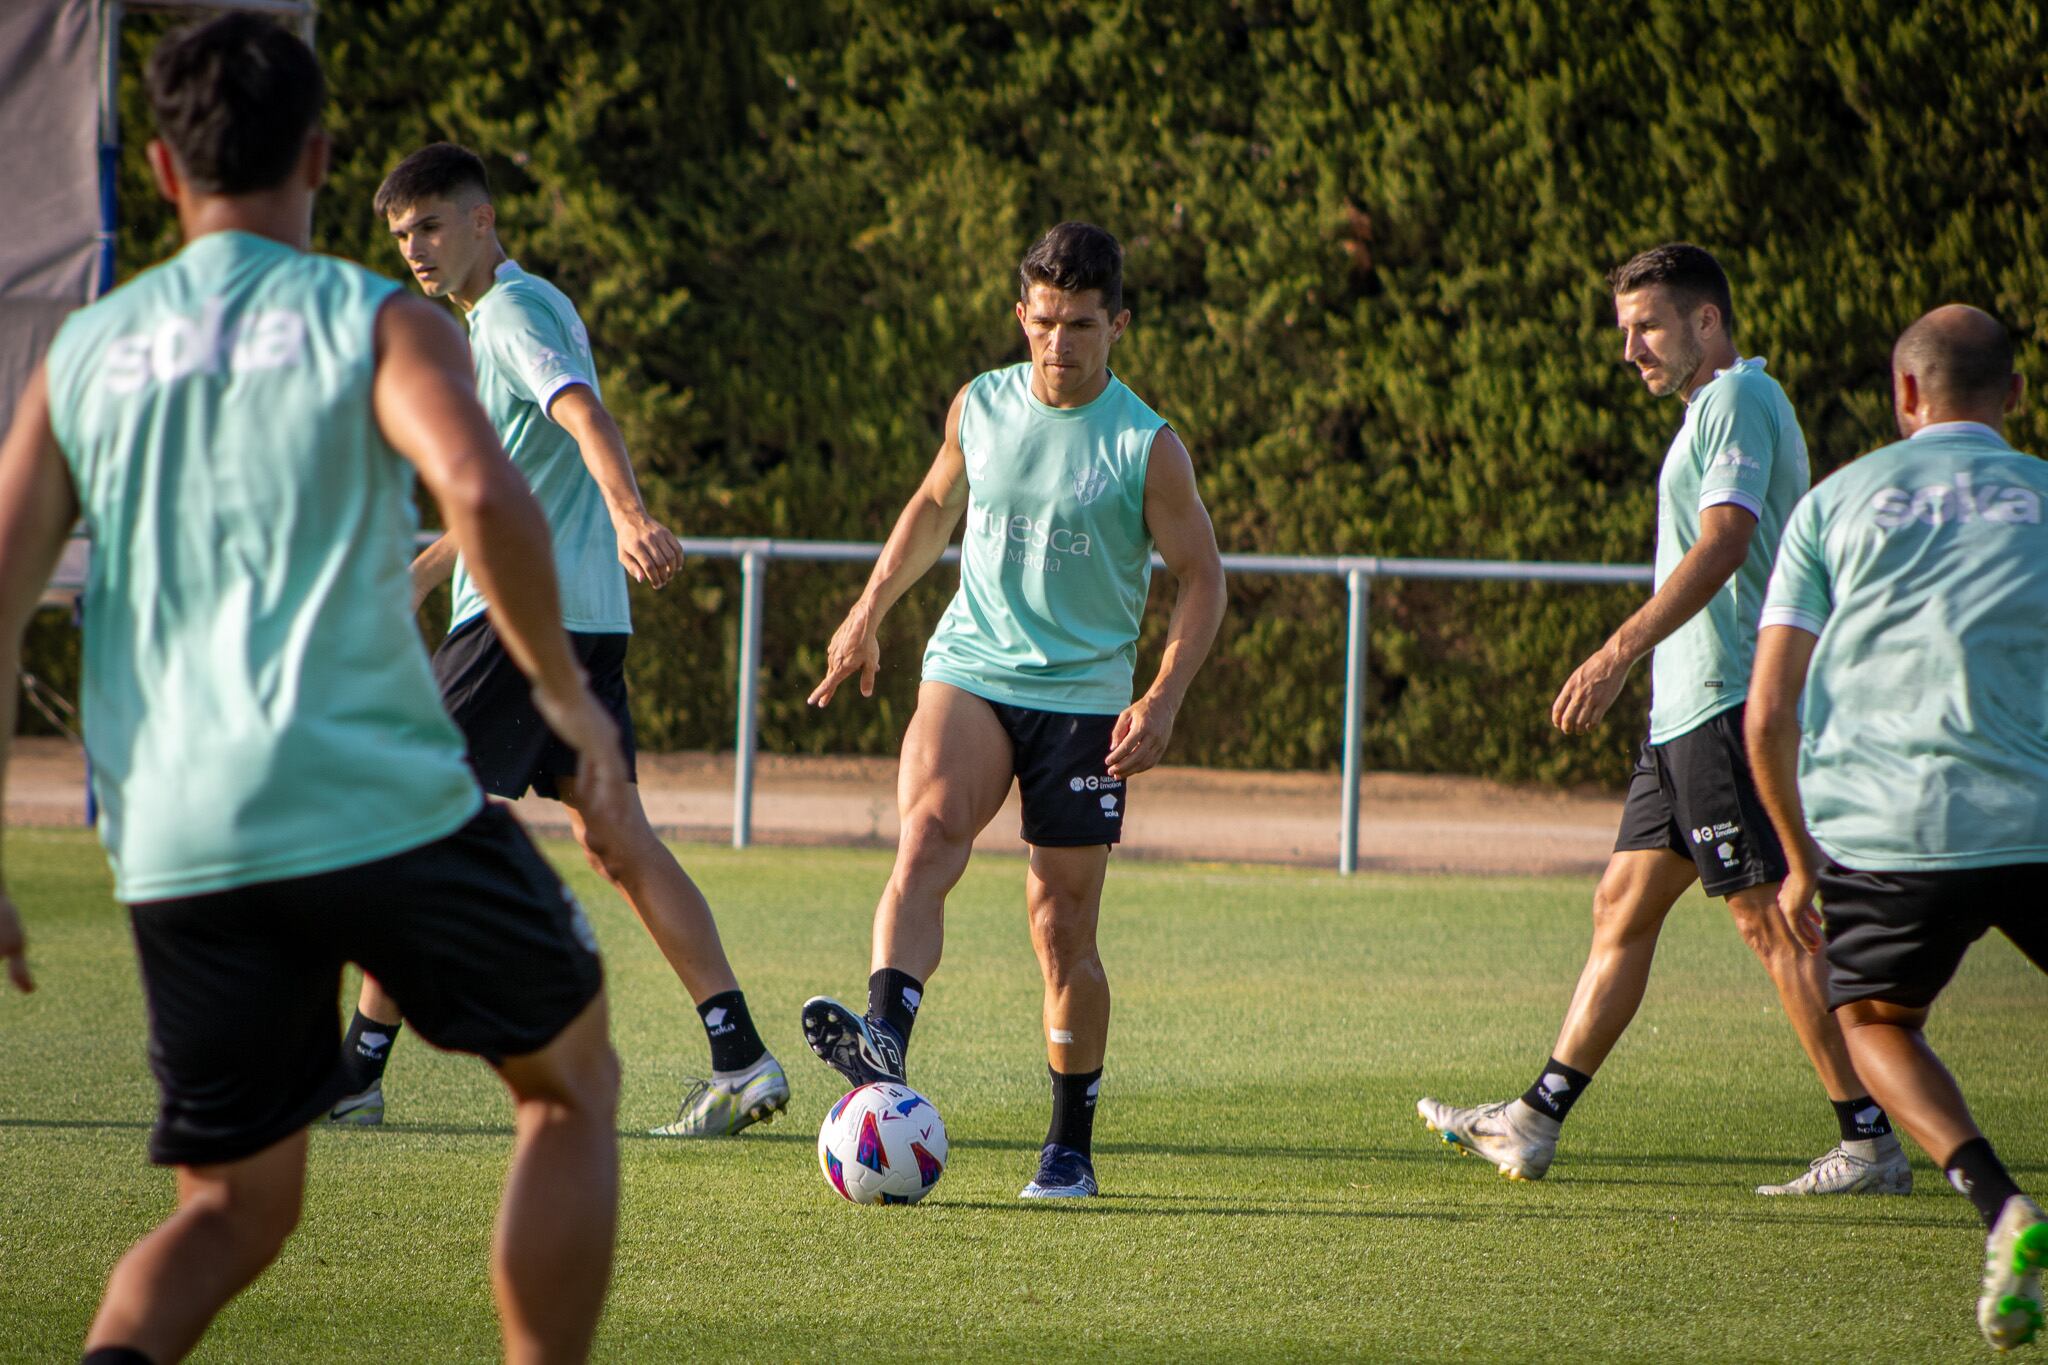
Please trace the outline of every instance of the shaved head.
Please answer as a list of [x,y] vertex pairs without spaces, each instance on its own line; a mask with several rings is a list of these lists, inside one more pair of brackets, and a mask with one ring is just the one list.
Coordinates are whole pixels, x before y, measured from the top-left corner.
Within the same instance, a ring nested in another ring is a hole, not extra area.
[[1924,401],[1942,409],[2002,404],[2013,378],[2014,348],[2008,329],[1986,312],[1966,305],[1950,304],[1927,313],[1902,333],[1893,350],[1894,383],[1911,375]]

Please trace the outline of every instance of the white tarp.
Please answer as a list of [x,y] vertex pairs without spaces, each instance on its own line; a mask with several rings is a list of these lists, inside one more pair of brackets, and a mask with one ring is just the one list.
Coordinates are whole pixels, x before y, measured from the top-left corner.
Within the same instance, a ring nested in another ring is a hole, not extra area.
[[91,299],[100,269],[99,105],[101,44],[100,9],[95,0],[0,0],[0,433],[11,422],[15,399],[67,313]]

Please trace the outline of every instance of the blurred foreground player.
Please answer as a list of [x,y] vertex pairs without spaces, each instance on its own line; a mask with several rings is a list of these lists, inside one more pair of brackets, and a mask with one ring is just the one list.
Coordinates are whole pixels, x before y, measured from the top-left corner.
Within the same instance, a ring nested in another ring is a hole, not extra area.
[[[1111,996],[1095,940],[1106,867],[1126,817],[1127,779],[1154,766],[1165,752],[1179,707],[1218,630],[1224,608],[1223,568],[1186,448],[1168,425],[1109,371],[1109,353],[1130,319],[1122,303],[1122,247],[1103,229],[1075,221],[1052,228],[1024,257],[1017,313],[1031,361],[980,375],[953,397],[936,460],[894,528],[864,592],[829,644],[826,676],[809,699],[821,707],[856,673],[863,696],[873,693],[881,618],[937,560],[965,516],[960,589],[927,647],[918,702],[904,739],[899,780],[899,845],[892,876],[876,910],[866,1016],[824,996],[806,1003],[801,1022],[810,1046],[852,1084],[903,1076],[905,1051],[926,984],[941,959],[945,898],[965,870],[975,837],[999,811],[1014,781],[1021,786],[1030,930],[1041,968],[1053,1114],[1037,1173],[1022,1198],[1084,1197],[1096,1193],[1091,1131],[1105,1053]],[[1159,670],[1149,690],[1132,701],[1136,643],[1156,545],[1178,589]]]
[[[1812,953],[1825,945],[1829,994],[1860,1076],[1976,1208],[1990,1234],[1977,1320],[1986,1340],[1999,1351],[2031,1340],[2042,1326],[2041,1268],[2048,1263],[2048,1222],[2000,1163],[1923,1032],[1931,1007],[1972,943],[1995,926],[2045,971],[2048,964],[2048,523],[2048,463],[2013,450],[2000,433],[2022,390],[2005,327],[1977,309],[1952,304],[1929,313],[1901,335],[1893,355],[1894,407],[1902,440],[1863,457],[1816,488],[1789,523],[1764,608],[1747,737],[1760,787],[1791,863],[1778,900],[1788,929]],[[2016,1018],[2015,1047],[2033,1030]]]
[[[121,1258],[88,1335],[88,1362],[172,1362],[192,1349],[216,1313],[274,1259],[300,1216],[309,1124],[347,1085],[335,1044],[335,1007],[345,961],[377,973],[431,1041],[490,1060],[515,1099],[517,1137],[491,1258],[508,1357],[518,1361],[575,1360],[587,1353],[609,1276],[617,1201],[616,1062],[608,1042],[601,965],[580,908],[506,812],[485,804],[440,703],[405,600],[416,472],[498,603],[505,642],[532,678],[536,703],[575,751],[589,801],[613,811],[626,799],[617,736],[562,635],[544,519],[476,404],[461,334],[440,311],[359,267],[306,253],[312,207],[328,161],[321,71],[305,45],[263,19],[232,15],[165,39],[146,76],[159,134],[148,159],[187,239],[181,252],[68,320],[28,388],[0,454],[0,633],[14,668],[22,633],[75,517],[82,513],[95,545],[86,592],[84,707],[103,837],[137,945],[161,1104],[149,1151],[177,1171],[178,1210]],[[0,899],[0,950],[21,966],[18,918]],[[0,704],[0,735],[13,733],[12,689]]]
[[[683,561],[680,541],[646,512],[620,432],[600,398],[587,331],[565,294],[509,259],[499,241],[484,163],[468,149],[437,142],[408,157],[387,176],[375,199],[410,270],[428,297],[452,299],[467,317],[479,396],[514,465],[525,475],[550,524],[565,627],[591,685],[626,741],[628,800],[609,816],[584,799],[572,749],[550,733],[502,640],[489,599],[449,535],[427,547],[413,565],[413,602],[454,575],[451,629],[432,660],[444,703],[464,735],[472,765],[489,795],[515,800],[530,789],[562,802],[589,861],[631,904],[694,1002],[709,1043],[711,1076],[688,1085],[674,1120],[651,1131],[658,1136],[703,1137],[729,1135],[783,1111],[790,1093],[785,1073],[759,1037],[705,898],[649,824],[632,781],[632,724],[623,671],[631,627],[626,571],[658,590]],[[366,978],[343,1049],[355,1083],[330,1118],[351,1125],[381,1123],[385,1109],[381,1080],[400,1021],[400,1010],[374,979]]]
[[1741,358],[1734,344],[1734,311],[1727,276],[1708,251],[1678,242],[1639,253],[1610,276],[1625,357],[1655,396],[1677,394],[1687,409],[1659,475],[1655,593],[1565,684],[1553,706],[1552,721],[1566,734],[1588,733],[1603,720],[1636,661],[1652,656],[1651,728],[1633,773],[1614,851],[1594,895],[1592,946],[1550,1057],[1522,1097],[1464,1109],[1425,1097],[1416,1106],[1425,1124],[1445,1141],[1483,1156],[1512,1180],[1540,1180],[1553,1161],[1562,1125],[1632,1020],[1643,998],[1663,921],[1680,896],[1697,880],[1709,897],[1724,898],[1740,932],[1772,977],[1784,1009],[1833,1107],[1840,1141],[1792,1182],[1758,1188],[1763,1195],[1902,1194],[1910,1191],[1910,1166],[1882,1111],[1858,1080],[1825,999],[1823,973],[1783,930],[1774,906],[1786,863],[1750,775],[1741,731],[1760,602],[1783,525],[1809,482],[1807,449],[1794,412],[1761,358]]

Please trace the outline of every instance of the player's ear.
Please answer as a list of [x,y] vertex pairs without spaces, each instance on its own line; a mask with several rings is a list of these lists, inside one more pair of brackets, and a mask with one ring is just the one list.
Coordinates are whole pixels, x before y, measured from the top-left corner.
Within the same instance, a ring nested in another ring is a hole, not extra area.
[[181,173],[170,147],[160,138],[151,138],[146,147],[146,156],[153,178],[162,197],[174,205],[180,203],[184,190]]
[[1130,309],[1126,308],[1119,311],[1110,321],[1110,339],[1112,343],[1121,337],[1130,322],[1131,314]]
[[1014,306],[1014,313],[1020,327],[1024,325],[1026,316],[1025,304],[1022,300],[1018,300]]
[[479,238],[495,231],[495,207],[493,201],[485,200],[475,206],[472,211],[472,220],[473,228]]
[[2025,380],[2023,375],[2016,373],[2012,376],[2003,411],[2009,414],[2018,410],[2024,397]]
[[1704,339],[1712,336],[1721,331],[1723,320],[1717,305],[1711,302],[1701,304],[1696,314],[1695,328],[1697,335]]

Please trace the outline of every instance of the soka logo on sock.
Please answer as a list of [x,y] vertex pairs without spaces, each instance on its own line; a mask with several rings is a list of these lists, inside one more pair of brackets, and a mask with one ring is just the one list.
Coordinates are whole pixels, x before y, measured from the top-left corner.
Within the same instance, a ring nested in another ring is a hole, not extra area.
[[727,1024],[728,1012],[725,1007],[715,1007],[704,1016],[704,1022],[710,1035],[717,1036],[730,1030],[732,1026]]
[[1538,1087],[1539,1093],[1548,1100],[1553,1101],[1571,1091],[1573,1087],[1568,1079],[1560,1074],[1552,1072],[1544,1075]]
[[921,991],[916,988],[907,986],[902,989],[901,998],[905,1008],[914,1014],[918,1009],[921,1003]]
[[359,1036],[358,1052],[366,1057],[375,1058],[381,1056],[392,1040],[389,1033],[366,1031]]

